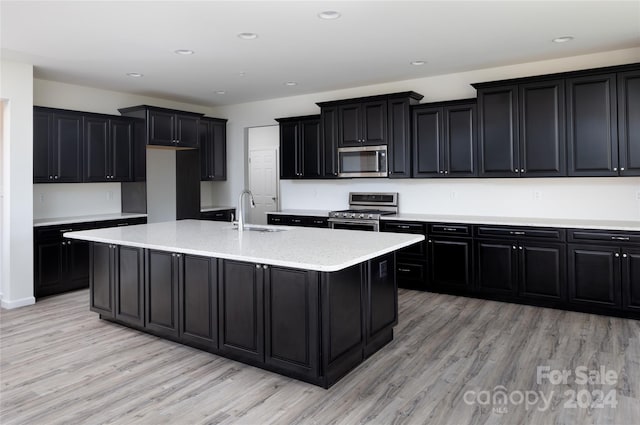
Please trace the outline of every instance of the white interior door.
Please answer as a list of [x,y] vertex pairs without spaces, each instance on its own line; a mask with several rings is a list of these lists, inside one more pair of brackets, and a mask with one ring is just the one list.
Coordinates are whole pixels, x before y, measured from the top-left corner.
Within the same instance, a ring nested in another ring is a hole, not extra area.
[[277,211],[279,207],[279,176],[278,159],[279,137],[279,126],[248,128],[248,170],[249,188],[253,194],[256,208],[247,208],[248,223],[266,224],[267,220],[266,213],[270,211]]

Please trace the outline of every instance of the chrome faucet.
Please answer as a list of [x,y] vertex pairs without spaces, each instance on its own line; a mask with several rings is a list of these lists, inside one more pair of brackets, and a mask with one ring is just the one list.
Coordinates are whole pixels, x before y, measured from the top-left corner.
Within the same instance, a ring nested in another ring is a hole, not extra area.
[[255,208],[255,204],[253,196],[250,190],[245,189],[241,193],[239,197],[238,204],[238,230],[241,231],[246,230],[244,229],[245,223],[245,214],[243,206],[243,198],[245,194],[249,195],[250,204],[251,208]]

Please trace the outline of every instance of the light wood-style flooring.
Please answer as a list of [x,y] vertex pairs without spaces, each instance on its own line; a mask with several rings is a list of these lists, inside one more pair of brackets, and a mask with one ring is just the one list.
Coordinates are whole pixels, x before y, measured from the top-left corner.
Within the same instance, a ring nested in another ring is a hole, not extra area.
[[[0,312],[0,424],[24,424],[266,424],[640,424],[640,321],[621,319],[436,294],[400,290],[400,314],[393,341],[330,389],[326,390],[100,320],[88,308],[88,290],[47,298],[32,306]],[[566,384],[536,383],[537,366],[571,370],[583,365],[590,370],[610,369],[618,374],[616,385],[576,384],[574,374]],[[618,406],[572,408],[570,389],[581,395],[584,406],[588,398],[613,390]],[[542,401],[530,406],[520,404],[519,391],[541,392],[552,401],[546,410]],[[485,398],[503,390],[513,399],[504,405]]]

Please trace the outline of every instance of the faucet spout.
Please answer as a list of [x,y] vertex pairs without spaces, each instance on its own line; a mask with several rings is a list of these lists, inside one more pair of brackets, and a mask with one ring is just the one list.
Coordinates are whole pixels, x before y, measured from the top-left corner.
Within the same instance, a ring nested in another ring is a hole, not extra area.
[[245,230],[245,213],[243,203],[244,195],[248,195],[250,203],[251,208],[255,208],[255,203],[252,192],[248,189],[244,189],[241,193],[238,200],[238,229],[241,233],[241,231]]

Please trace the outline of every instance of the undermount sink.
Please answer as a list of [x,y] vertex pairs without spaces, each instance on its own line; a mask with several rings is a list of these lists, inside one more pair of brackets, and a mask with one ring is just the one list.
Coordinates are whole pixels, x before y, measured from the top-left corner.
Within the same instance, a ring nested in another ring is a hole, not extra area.
[[[270,232],[279,232],[286,231],[290,230],[290,228],[282,226],[261,225],[257,224],[244,224],[244,231],[251,231],[267,233]],[[238,226],[234,222],[234,229],[238,231]]]

